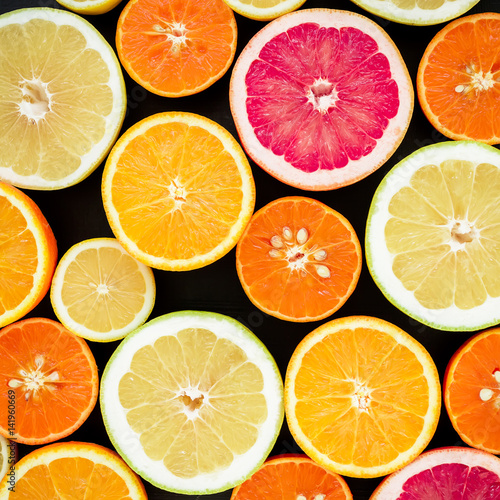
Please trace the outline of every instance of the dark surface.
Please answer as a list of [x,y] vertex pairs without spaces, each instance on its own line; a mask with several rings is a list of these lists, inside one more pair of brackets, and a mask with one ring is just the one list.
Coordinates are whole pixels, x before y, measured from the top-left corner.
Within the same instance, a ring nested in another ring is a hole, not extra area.
[[[255,308],[243,293],[235,269],[235,250],[217,262],[200,270],[178,273],[154,270],[157,287],[156,303],[150,318],[184,309],[205,310],[226,314],[246,324],[266,345],[276,360],[284,377],[288,361],[295,347],[304,336],[323,322],[296,324],[269,317]],[[281,196],[298,195],[316,198],[342,213],[353,225],[362,243],[364,239],[366,218],[373,193],[384,176],[395,163],[422,146],[445,140],[428,122],[415,99],[415,109],[408,133],[393,157],[377,171],[354,185],[328,192],[308,192],[293,188],[279,182],[252,163],[257,191],[256,209]],[[56,236],[60,256],[72,245],[87,238],[113,236],[104,213],[100,191],[102,164],[90,177],[73,187],[53,192],[25,191],[41,208]],[[344,306],[332,318],[359,314],[379,317],[395,324],[413,336],[427,348],[435,361],[442,378],[448,361],[454,352],[472,333],[436,331],[406,316],[387,301],[372,280],[365,262],[357,288]],[[197,95],[175,99],[165,98],[149,93],[125,75],[128,101],[127,114],[122,131],[143,118],[160,111],[189,111],[209,117],[222,125],[236,136],[236,132],[229,109],[228,96],[230,71],[211,87]],[[365,12],[347,0],[307,0],[303,8],[327,7],[358,12],[379,23],[396,43],[407,65],[414,84],[419,61],[428,43],[444,24],[427,27],[406,26],[384,20]],[[111,447],[97,406],[85,424],[67,439],[92,442]],[[104,36],[113,47],[117,19],[125,4],[125,0],[110,13],[99,16],[85,16]],[[440,423],[429,448],[463,444],[451,426],[443,406]],[[238,27],[238,55],[249,39],[265,24],[236,15]],[[381,479],[360,479],[346,478],[356,500],[367,500]],[[0,13],[26,7],[60,7],[55,0],[0,0]],[[271,454],[301,451],[292,438],[285,422]],[[119,342],[100,344],[90,342],[100,373]],[[180,495],[162,491],[144,481],[150,500],[168,500],[200,497]],[[500,0],[483,0],[466,14],[491,11],[500,12]],[[47,296],[29,315],[56,319]],[[229,499],[231,491],[205,497],[209,499]],[[27,446],[19,446],[20,457],[35,448]]]

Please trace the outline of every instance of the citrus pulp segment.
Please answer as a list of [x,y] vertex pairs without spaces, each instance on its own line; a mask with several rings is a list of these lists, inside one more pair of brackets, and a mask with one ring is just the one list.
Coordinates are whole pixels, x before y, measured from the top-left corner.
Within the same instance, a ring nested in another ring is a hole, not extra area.
[[240,145],[223,127],[205,117],[188,113],[167,112],[151,116],[134,125],[120,137],[109,156],[105,166],[102,184],[102,196],[109,223],[116,237],[128,253],[145,264],[154,268],[177,271],[199,268],[218,260],[235,246],[253,212],[255,201],[255,186],[250,165]]
[[198,0],[194,2],[187,2],[183,0],[129,0],[122,12],[118,21],[116,40],[117,53],[123,66],[132,79],[151,92],[168,97],[178,97],[197,93],[207,88],[221,78],[229,68],[235,55],[237,40],[237,27],[233,12],[222,0]]
[[91,500],[147,500],[147,494],[141,481],[116,453],[109,449],[96,444],[80,442],[63,442],[49,445],[31,451],[18,462],[15,473],[15,485],[11,491],[6,477],[0,484],[0,500],[42,500],[68,498]]
[[346,482],[342,477],[318,464],[305,455],[294,455],[290,454],[273,457],[269,459],[246,481],[234,489],[231,496],[231,500],[273,500],[277,499],[312,500],[352,500],[352,495]]
[[58,3],[71,10],[79,14],[84,15],[99,15],[108,12],[117,6],[122,0],[57,0]]
[[406,133],[413,109],[413,89],[405,63],[393,42],[377,24],[355,13],[328,9],[310,9],[291,12],[269,23],[254,36],[243,50],[234,66],[230,86],[230,107],[243,147],[252,159],[268,173],[285,183],[305,190],[328,190],[351,184],[365,177],[382,165],[394,152]]
[[435,432],[439,418],[441,392],[438,372],[429,352],[411,336],[394,325],[380,319],[360,316],[353,316],[327,322],[307,335],[295,349],[288,366],[285,379],[285,413],[290,430],[300,448],[316,462],[339,474],[355,477],[374,477],[386,475],[406,465],[423,451]]
[[[84,340],[74,335],[57,322],[43,318],[31,318],[9,325],[0,331],[0,359],[2,368],[0,373],[1,397],[0,414],[0,434],[21,443],[33,445],[47,443],[66,437],[82,425],[93,410],[97,400],[98,388],[98,376],[96,362],[90,349]],[[9,404],[14,405],[13,414],[9,410]],[[16,403],[9,403],[14,398]]]
[[445,22],[455,18],[463,14],[472,8],[480,0],[351,0],[357,5],[369,12],[385,19],[399,23],[410,25],[433,25]]
[[0,327],[4,326],[20,319],[33,309],[44,297],[49,288],[57,260],[57,244],[53,233],[47,221],[34,201],[21,191],[6,183],[0,182]]
[[500,41],[500,13],[482,13],[460,18],[448,24],[436,34],[427,47],[420,62],[417,75],[417,88],[419,101],[424,113],[433,126],[444,135],[455,140],[474,140],[492,144],[500,144],[500,124],[498,118],[500,111],[500,55],[498,48]]
[[0,482],[4,477],[11,469],[15,464],[17,456],[17,446],[14,441],[10,441],[4,437],[5,436],[0,435]]
[[469,445],[497,455],[500,454],[500,436],[498,431],[500,427],[500,368],[498,362],[498,352],[500,352],[500,328],[493,328],[474,336],[464,343],[455,353],[448,364],[443,383],[444,401],[451,423],[463,441]]
[[61,322],[73,333],[92,341],[113,341],[123,337],[144,323],[153,309],[156,290],[154,276],[152,270],[129,255],[114,238],[96,238],[83,241],[71,247],[63,256],[58,263],[53,277],[50,296],[54,311]]
[[369,500],[402,500],[450,498],[464,500],[495,500],[500,498],[500,458],[486,452],[463,447],[448,447],[431,450],[424,453],[417,458],[410,464],[383,480],[371,496]]
[[368,215],[366,235],[366,259],[372,277],[389,301],[412,318],[437,329],[471,331],[500,322],[500,283],[497,278],[500,272],[500,205],[498,201],[498,190],[500,186],[500,153],[496,148],[477,142],[457,141],[436,144],[419,149],[396,165],[386,176],[376,191]]
[[285,197],[273,201],[255,213],[237,245],[236,260],[238,276],[245,292],[254,305],[266,313],[284,320],[303,322],[323,319],[337,311],[347,300],[357,286],[362,264],[361,248],[354,229],[347,219],[335,210],[316,200],[303,197]]
[[118,452],[137,473],[159,488],[192,495],[213,493],[231,488],[247,479],[262,463],[268,455],[278,435],[283,419],[283,389],[280,373],[268,350],[253,334],[237,321],[220,314],[190,311],[182,311],[155,318],[126,337],[109,360],[102,377],[100,400],[104,422],[110,438]]
[[0,16],[0,62],[2,69],[0,115],[0,179],[22,188],[46,190],[60,189],[76,184],[89,175],[103,160],[118,135],[125,115],[126,105],[125,85],[118,61],[111,47],[95,28],[81,17],[67,11],[45,8],[31,8],[14,11]]
[[304,4],[306,0],[224,0],[229,7],[239,14],[254,20],[265,21],[271,20],[297,9]]

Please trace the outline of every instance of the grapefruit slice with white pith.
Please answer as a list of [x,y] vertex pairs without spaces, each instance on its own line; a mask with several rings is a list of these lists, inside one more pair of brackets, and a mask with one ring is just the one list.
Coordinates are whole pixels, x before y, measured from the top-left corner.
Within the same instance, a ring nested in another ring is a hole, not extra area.
[[414,94],[407,68],[398,50],[388,35],[375,23],[363,16],[351,12],[328,9],[310,9],[292,12],[269,23],[252,38],[240,55],[233,70],[230,87],[230,107],[241,142],[248,155],[268,173],[283,182],[301,189],[319,191],[339,188],[361,180],[385,163],[399,146],[407,130],[413,110]]

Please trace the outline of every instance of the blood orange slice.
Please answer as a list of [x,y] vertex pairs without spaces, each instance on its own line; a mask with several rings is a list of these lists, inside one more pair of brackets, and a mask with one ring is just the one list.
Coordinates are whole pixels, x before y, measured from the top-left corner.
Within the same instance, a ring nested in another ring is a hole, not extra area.
[[444,400],[451,423],[464,442],[474,447],[496,454],[500,454],[500,368],[497,355],[500,351],[500,328],[493,328],[477,334],[460,347],[449,362],[444,379]]
[[388,477],[379,485],[369,500],[404,500],[427,499],[480,500],[497,500],[500,496],[500,459],[489,453],[468,448],[456,447],[451,447],[431,450],[422,454],[409,465]]
[[316,200],[303,197],[285,197],[273,201],[255,213],[237,245],[236,259],[238,275],[246,294],[255,305],[266,313],[284,320],[303,322],[323,319],[337,311],[346,301],[355,289],[361,270],[361,248],[356,233],[347,219],[331,208]]
[[351,184],[365,177],[378,168],[392,155],[405,135],[413,109],[413,89],[406,66],[397,48],[388,36],[377,24],[356,13],[326,9],[311,9],[292,12],[271,22],[254,36],[239,56],[233,71],[230,88],[231,111],[243,146],[255,162],[280,181],[306,190],[328,190]]
[[288,499],[305,500],[309,499],[334,500],[352,500],[352,495],[346,482],[341,476],[321,466],[305,455],[294,455],[288,454],[270,458],[249,479],[233,490],[230,500],[263,500]]

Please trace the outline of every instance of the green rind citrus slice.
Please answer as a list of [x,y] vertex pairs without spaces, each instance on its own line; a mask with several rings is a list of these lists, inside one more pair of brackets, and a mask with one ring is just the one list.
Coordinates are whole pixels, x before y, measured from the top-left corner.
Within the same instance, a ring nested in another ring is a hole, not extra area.
[[126,112],[126,91],[121,69],[116,56],[108,43],[91,24],[79,16],[66,11],[47,8],[29,8],[14,11],[0,16],[0,65],[3,69],[0,84],[0,179],[22,188],[45,190],[61,189],[78,183],[92,173],[105,157],[119,133]]
[[386,176],[376,191],[368,215],[365,246],[368,267],[375,282],[390,302],[411,317],[436,329],[471,331],[500,323],[500,205],[498,195],[500,187],[500,152],[494,147],[471,141],[455,141],[436,144],[419,149],[396,165]]
[[275,442],[283,421],[284,411],[282,379],[272,356],[259,339],[237,321],[223,315],[207,312],[181,311],[156,318],[127,336],[111,357],[102,376],[100,401],[104,422],[112,443],[131,468],[158,488],[186,494],[208,494],[229,489],[244,481],[264,462]]
[[403,24],[412,25],[433,25],[445,22],[455,18],[463,14],[472,8],[480,0],[351,0],[357,5],[371,13],[388,20]]

